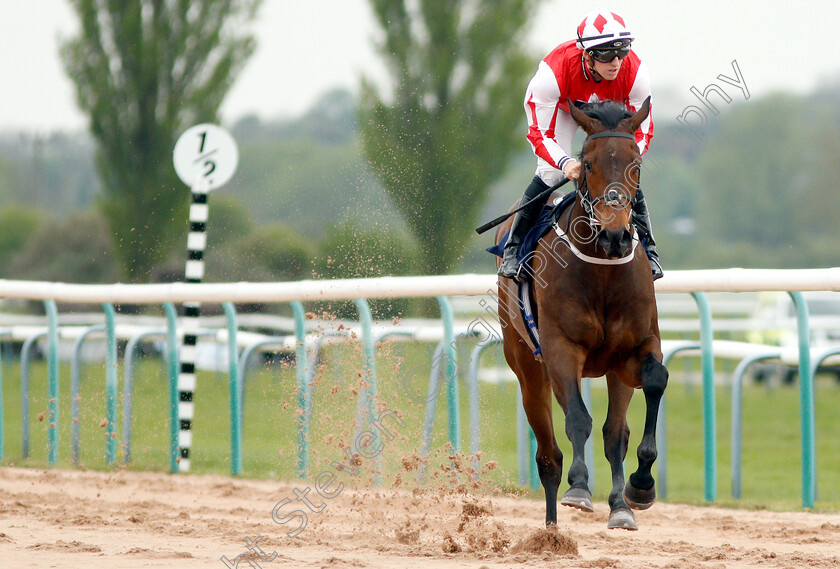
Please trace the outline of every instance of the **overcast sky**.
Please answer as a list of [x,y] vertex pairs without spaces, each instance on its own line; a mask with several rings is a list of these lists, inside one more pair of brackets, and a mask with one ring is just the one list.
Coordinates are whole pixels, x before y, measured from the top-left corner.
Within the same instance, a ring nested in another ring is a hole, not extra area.
[[[595,3],[544,0],[529,41],[537,60],[558,43],[570,38],[584,13],[603,4],[624,17],[637,39],[633,47],[651,68],[655,101],[660,94],[658,112],[677,115],[682,107],[698,103],[689,90],[693,86],[702,91],[712,82],[720,84],[734,101],[744,100],[745,93],[716,79],[719,73],[735,79],[732,63],[735,59],[751,96],[761,96],[774,89],[804,93],[840,74],[836,29],[840,21],[840,2],[833,0],[802,0],[798,2],[775,0],[719,0],[684,2],[676,0],[617,0]],[[341,85],[355,91],[362,72],[377,78],[385,77],[373,46],[378,33],[366,0],[266,0],[255,30],[259,47],[222,108],[223,121],[229,123],[250,112],[267,119],[295,115],[306,109],[322,92]],[[86,122],[75,106],[72,86],[61,68],[57,54],[57,38],[74,34],[77,26],[67,0],[0,0],[0,130],[29,130],[43,133],[84,127]],[[525,85],[511,87],[511,97],[518,100],[524,95]]]

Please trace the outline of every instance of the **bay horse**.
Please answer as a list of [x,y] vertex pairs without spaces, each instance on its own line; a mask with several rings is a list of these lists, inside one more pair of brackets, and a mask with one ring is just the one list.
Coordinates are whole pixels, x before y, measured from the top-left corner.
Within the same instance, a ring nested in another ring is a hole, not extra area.
[[[554,436],[551,392],[565,412],[565,431],[574,453],[568,473],[569,486],[560,503],[590,513],[593,509],[583,448],[592,430],[592,419],[581,397],[580,378],[606,376],[609,401],[603,432],[605,452],[612,474],[608,528],[638,529],[632,509],[646,509],[655,502],[655,488],[651,468],[657,456],[655,433],[658,410],[669,376],[663,364],[652,275],[646,254],[631,229],[632,208],[639,181],[640,153],[633,135],[650,112],[650,98],[634,113],[612,100],[585,104],[578,108],[568,100],[571,115],[588,136],[580,152],[581,172],[574,203],[558,218],[553,229],[539,240],[531,258],[534,262],[531,301],[539,335],[539,354],[531,349],[515,281],[499,276],[498,289],[499,315],[503,325],[504,355],[519,381],[524,409],[537,441],[536,462],[546,501],[546,527],[557,525],[557,493],[561,482],[563,456]],[[642,389],[647,407],[643,436],[637,450],[638,466],[625,485],[623,463],[628,449],[629,429],[625,415],[635,389]],[[510,220],[497,229],[496,244],[510,227]]]

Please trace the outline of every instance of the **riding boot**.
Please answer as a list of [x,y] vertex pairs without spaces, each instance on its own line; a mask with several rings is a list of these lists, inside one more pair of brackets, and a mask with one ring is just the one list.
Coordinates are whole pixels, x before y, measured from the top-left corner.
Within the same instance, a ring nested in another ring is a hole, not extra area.
[[518,258],[518,250],[522,240],[530,228],[533,221],[538,215],[546,200],[531,201],[536,196],[548,188],[539,176],[535,176],[520,201],[520,205],[527,202],[531,202],[527,207],[516,213],[503,252],[503,260],[499,269],[498,274],[505,277],[517,279],[521,278],[520,271],[521,267]]
[[647,253],[654,280],[663,277],[663,272],[656,249],[656,244],[652,232],[649,213],[642,190],[640,188],[636,194],[635,204],[633,206],[633,224],[639,236],[640,241],[645,248]]

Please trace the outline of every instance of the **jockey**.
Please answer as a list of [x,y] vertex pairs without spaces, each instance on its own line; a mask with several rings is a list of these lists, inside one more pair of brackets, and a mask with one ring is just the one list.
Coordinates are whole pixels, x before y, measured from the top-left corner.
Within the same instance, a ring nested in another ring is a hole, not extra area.
[[[577,39],[561,43],[543,59],[528,86],[524,102],[529,128],[527,137],[537,158],[536,174],[519,203],[525,203],[564,178],[579,179],[581,163],[571,156],[572,141],[578,126],[569,113],[567,98],[576,101],[614,100],[636,111],[651,93],[650,79],[647,67],[631,49],[633,36],[620,16],[607,10],[597,10],[586,15],[577,29]],[[518,246],[546,201],[538,200],[515,215],[499,271],[500,276],[519,278]],[[632,220],[641,242],[646,246],[654,279],[662,276],[644,197],[640,188],[636,194]],[[635,135],[641,156],[646,152],[653,134],[652,113],[641,125]]]

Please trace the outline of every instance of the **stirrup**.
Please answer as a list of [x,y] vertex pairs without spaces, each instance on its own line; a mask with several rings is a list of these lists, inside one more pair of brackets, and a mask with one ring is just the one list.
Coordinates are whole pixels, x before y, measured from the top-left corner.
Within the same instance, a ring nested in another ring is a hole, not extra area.
[[655,281],[663,276],[663,270],[657,258],[653,258],[649,257],[649,262],[651,269],[654,282]]
[[[520,279],[522,264],[518,262],[516,249],[515,247],[510,256],[506,255],[504,256],[497,272],[497,275],[516,280]],[[512,266],[514,270],[510,270]]]
[[500,266],[497,273],[498,275],[506,278],[510,278],[519,281],[522,267],[520,263],[516,262],[515,269],[514,271],[509,270],[505,270],[505,263],[503,262]]
[[518,282],[524,282],[529,280],[529,275],[528,271],[523,271],[523,263],[518,263],[515,272],[502,272],[500,268],[498,275],[506,278],[510,278]]

